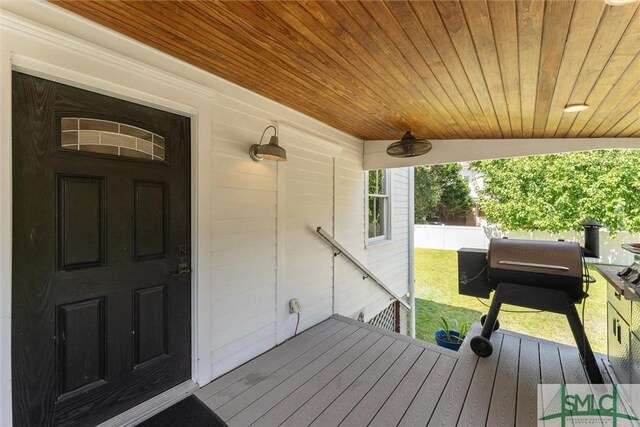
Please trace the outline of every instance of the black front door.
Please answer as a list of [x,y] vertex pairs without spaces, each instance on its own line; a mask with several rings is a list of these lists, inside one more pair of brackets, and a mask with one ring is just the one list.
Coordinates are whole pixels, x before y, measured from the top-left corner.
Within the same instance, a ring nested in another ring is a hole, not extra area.
[[190,122],[188,118],[15,72],[13,76],[13,242],[12,305],[12,372],[14,425],[82,425],[99,423],[190,378],[191,368],[190,181]]

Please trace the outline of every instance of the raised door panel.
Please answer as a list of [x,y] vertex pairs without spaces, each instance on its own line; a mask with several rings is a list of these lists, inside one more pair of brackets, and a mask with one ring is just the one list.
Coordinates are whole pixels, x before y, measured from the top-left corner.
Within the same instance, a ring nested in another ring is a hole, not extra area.
[[80,391],[97,385],[106,379],[105,365],[106,359],[105,320],[105,302],[103,297],[58,306],[57,311],[58,330],[56,339],[58,346],[58,394],[63,397],[67,394]]
[[105,264],[106,252],[106,216],[105,179],[98,177],[74,176],[58,176],[58,264],[60,270],[65,270],[100,266]]
[[134,314],[135,323],[134,328],[134,342],[135,362],[136,367],[168,354],[168,324],[169,320],[168,311],[168,298],[166,285],[157,286],[138,290],[135,293]]
[[161,257],[165,256],[167,252],[168,232],[168,211],[167,188],[166,184],[157,182],[149,182],[137,181],[135,184],[134,196],[135,200],[135,228],[134,237],[135,259],[138,260]]

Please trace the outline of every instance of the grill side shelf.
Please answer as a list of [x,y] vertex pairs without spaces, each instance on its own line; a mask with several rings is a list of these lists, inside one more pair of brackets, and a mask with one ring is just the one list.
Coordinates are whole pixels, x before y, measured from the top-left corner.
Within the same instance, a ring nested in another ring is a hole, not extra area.
[[640,301],[640,296],[637,291],[623,282],[617,274],[621,269],[620,267],[617,267],[605,265],[597,265],[596,270],[600,272],[605,279],[606,279],[610,286],[612,286],[616,292],[626,299],[632,301]]

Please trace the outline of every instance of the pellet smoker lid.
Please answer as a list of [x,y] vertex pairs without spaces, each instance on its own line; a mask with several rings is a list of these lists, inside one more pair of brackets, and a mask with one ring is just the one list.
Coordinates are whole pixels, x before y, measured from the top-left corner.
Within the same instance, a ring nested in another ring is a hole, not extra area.
[[498,269],[519,272],[524,272],[546,274],[551,274],[559,276],[582,277],[582,250],[579,244],[574,242],[543,241],[511,239],[492,239],[489,248],[489,270]]

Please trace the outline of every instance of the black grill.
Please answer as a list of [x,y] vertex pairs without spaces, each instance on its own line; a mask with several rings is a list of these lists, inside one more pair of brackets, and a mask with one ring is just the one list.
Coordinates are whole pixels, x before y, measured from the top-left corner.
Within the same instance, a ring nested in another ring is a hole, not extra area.
[[554,312],[565,315],[575,339],[588,375],[592,383],[602,383],[602,378],[575,305],[588,296],[584,290],[587,279],[584,268],[583,248],[577,243],[567,242],[503,239],[492,239],[488,251],[464,248],[458,251],[459,271],[459,293],[466,295],[489,298],[491,292],[495,290],[488,315],[482,317],[483,329],[481,335],[472,338],[470,344],[472,349],[478,356],[489,357],[492,353],[492,346],[489,339],[493,331],[499,327],[498,316],[502,304],[509,304],[537,310]]

